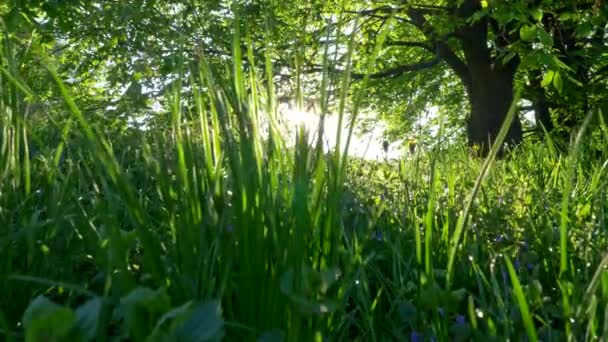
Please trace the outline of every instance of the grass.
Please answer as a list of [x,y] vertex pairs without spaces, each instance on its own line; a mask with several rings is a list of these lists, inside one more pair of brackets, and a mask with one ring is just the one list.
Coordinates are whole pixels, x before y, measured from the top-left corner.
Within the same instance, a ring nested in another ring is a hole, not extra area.
[[[600,133],[598,146],[608,146],[607,127],[601,122],[582,130],[570,153],[557,153],[550,142],[523,144],[504,159],[480,160],[463,148],[419,152],[400,161],[374,162],[350,159],[338,152],[326,154],[308,144],[304,131],[290,150],[273,124],[275,105],[272,83],[265,83],[254,69],[242,69],[244,57],[254,66],[253,54],[235,45],[230,82],[223,82],[205,62],[184,66],[184,79],[194,92],[193,102],[180,96],[181,84],[169,96],[168,129],[127,130],[102,134],[82,111],[53,68],[52,60],[46,63],[54,83],[47,86],[60,92],[66,106],[58,110],[69,116],[56,127],[57,134],[46,136],[22,114],[33,93],[20,79],[16,60],[2,70],[0,108],[0,334],[5,340],[221,340],[299,341],[304,340],[502,340],[507,337],[516,340],[608,339],[608,274],[605,269],[607,199],[605,149],[600,158],[590,158],[591,131]],[[268,133],[258,129],[261,118],[269,119]],[[343,80],[342,113],[346,102],[347,74]],[[264,79],[272,79],[272,69],[267,61]]]

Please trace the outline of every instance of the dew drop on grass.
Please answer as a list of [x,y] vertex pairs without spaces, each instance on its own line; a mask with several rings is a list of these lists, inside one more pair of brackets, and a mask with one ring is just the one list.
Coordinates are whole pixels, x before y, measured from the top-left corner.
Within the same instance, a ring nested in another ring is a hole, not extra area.
[[475,309],[476,314],[479,319],[480,317],[480,319],[484,317],[484,312],[480,309]]
[[357,285],[357,287],[360,283],[361,282],[357,279],[356,281],[355,279],[355,285]]

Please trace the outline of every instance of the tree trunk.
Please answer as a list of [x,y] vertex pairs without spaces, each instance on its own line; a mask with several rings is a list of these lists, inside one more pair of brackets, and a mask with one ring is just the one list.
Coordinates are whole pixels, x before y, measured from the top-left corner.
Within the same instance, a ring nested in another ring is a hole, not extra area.
[[[458,56],[452,49],[447,40],[439,40],[434,43],[434,53],[445,62],[462,81],[468,97],[471,109],[467,124],[468,141],[471,146],[477,145],[480,149],[481,154],[487,153],[491,144],[496,138],[507,115],[513,100],[513,85],[514,77],[521,60],[516,56],[504,63],[502,58],[492,51],[492,47],[488,44],[490,23],[487,16],[474,21],[469,25],[459,28],[452,36],[459,40],[464,57]],[[464,0],[454,13],[458,17],[463,20],[469,20],[475,13],[481,9],[481,0]],[[430,37],[437,36],[430,29],[422,11],[410,10],[408,14],[413,23]],[[516,116],[507,134],[506,143],[519,143],[524,139],[520,119]],[[511,42],[503,38],[496,38],[495,42],[499,48],[504,48]],[[497,31],[493,34],[503,37]]]
[[[513,100],[513,75],[505,70],[496,71],[490,70],[486,72],[477,72],[471,69],[471,89],[469,95],[469,101],[471,106],[471,110],[467,125],[468,140],[470,145],[476,145],[482,148],[482,151],[486,152],[497,136],[500,129],[507,115]],[[509,143],[517,143],[521,142],[523,137],[521,123],[518,116],[513,121],[506,137],[505,141]],[[472,69],[480,69],[473,67]]]
[[[463,30],[461,39],[465,60],[467,66],[468,76],[464,81],[471,109],[467,124],[468,141],[471,146],[476,145],[480,147],[482,154],[486,153],[498,134],[502,125],[506,118],[513,99],[513,84],[515,73],[519,64],[519,60],[516,56],[505,64],[493,57],[487,43],[488,31],[488,24],[485,20],[481,20],[475,24],[470,26]],[[513,121],[506,137],[505,141],[509,143],[518,143],[522,141],[523,137],[521,122],[517,115]]]
[[551,117],[550,110],[545,98],[544,94],[540,94],[537,98],[533,100],[533,107],[535,114],[535,119],[537,127],[541,135],[543,133],[543,129],[548,132],[552,131],[554,127]]

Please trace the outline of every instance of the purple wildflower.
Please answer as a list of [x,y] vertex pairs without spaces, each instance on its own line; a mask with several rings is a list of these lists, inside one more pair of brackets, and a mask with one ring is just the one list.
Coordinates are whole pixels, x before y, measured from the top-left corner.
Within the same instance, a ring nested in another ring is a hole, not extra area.
[[456,316],[455,321],[456,325],[462,326],[462,325],[466,324],[466,319],[464,315],[460,315],[460,314]]

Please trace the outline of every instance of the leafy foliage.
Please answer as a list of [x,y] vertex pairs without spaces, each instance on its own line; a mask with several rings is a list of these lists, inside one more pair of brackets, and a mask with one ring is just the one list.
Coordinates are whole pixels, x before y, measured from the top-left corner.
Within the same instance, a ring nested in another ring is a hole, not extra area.
[[[389,108],[421,108],[431,100],[446,116],[445,124],[461,125],[463,86],[440,64],[414,76],[393,79],[408,85],[399,98],[396,86],[369,76],[390,63],[370,63],[376,58],[433,58],[431,53],[385,52],[373,32],[382,21],[373,20],[348,34],[349,22],[366,9],[321,2],[290,4],[257,3],[136,1],[105,5],[100,2],[29,1],[0,5],[2,21],[0,84],[0,336],[8,340],[49,341],[134,340],[205,341],[258,339],[262,341],[330,339],[342,340],[501,339],[605,339],[608,278],[605,267],[607,195],[606,168],[608,133],[597,88],[588,94],[590,113],[567,153],[560,153],[549,134],[544,144],[526,142],[501,159],[482,163],[473,150],[436,143],[432,150],[415,149],[401,160],[378,162],[348,159],[339,148],[329,153],[308,144],[306,133],[301,131],[290,149],[277,128],[275,86],[282,86],[275,72],[295,60],[294,94],[305,94],[309,82],[318,88],[325,112],[333,95],[342,121],[346,109],[374,103],[374,95]],[[518,75],[520,82],[541,69],[547,94],[583,94],[576,87],[576,69],[554,50],[556,31],[547,30],[543,19],[558,9],[520,4],[505,12],[500,2],[488,2],[467,21],[492,17],[502,25],[515,25],[519,43],[501,52],[528,56]],[[428,16],[438,33],[448,35],[465,23],[448,16]],[[350,50],[332,60],[320,37],[328,35],[348,44]],[[592,26],[589,32],[563,17],[584,38],[600,29],[593,8],[580,9]],[[326,65],[318,85],[304,76],[309,59]],[[424,34],[404,25],[397,25],[384,36],[390,41],[402,35]],[[143,128],[128,123],[133,113],[153,115]],[[584,58],[581,65],[601,77],[602,62]],[[536,55],[549,56],[557,68],[533,64]],[[602,54],[591,46],[578,46],[581,52]],[[415,8],[444,11],[421,2]],[[219,52],[192,53],[207,47]],[[160,110],[146,107],[159,100]]]

